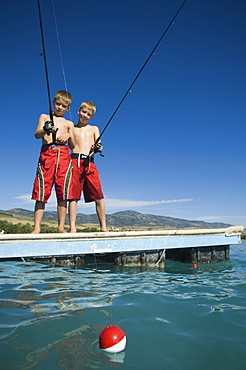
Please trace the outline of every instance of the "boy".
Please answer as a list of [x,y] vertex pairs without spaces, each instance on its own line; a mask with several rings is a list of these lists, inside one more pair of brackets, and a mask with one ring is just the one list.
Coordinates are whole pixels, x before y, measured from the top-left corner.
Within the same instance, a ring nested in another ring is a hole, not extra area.
[[101,187],[98,171],[94,163],[94,152],[102,151],[102,147],[100,143],[98,145],[94,145],[96,141],[100,136],[98,127],[89,125],[88,121],[93,118],[96,111],[96,106],[91,102],[87,101],[82,103],[78,111],[79,117],[78,124],[74,126],[75,146],[72,150],[71,156],[73,165],[72,184],[72,197],[69,203],[70,233],[76,233],[76,218],[78,201],[81,197],[82,189],[85,199],[85,203],[95,201],[96,210],[100,225],[100,230],[107,233],[105,210],[104,198]]
[[51,194],[53,184],[55,184],[55,188],[57,200],[58,224],[58,232],[65,233],[64,227],[66,216],[67,202],[71,188],[71,177],[72,165],[69,150],[66,144],[67,142],[70,149],[73,149],[75,145],[74,138],[74,127],[73,122],[66,120],[63,116],[69,108],[71,104],[72,98],[71,94],[66,91],[62,90],[57,92],[53,100],[54,109],[53,116],[53,123],[50,116],[46,114],[41,114],[39,118],[35,133],[37,139],[42,138],[42,145],[32,195],[32,199],[36,200],[34,218],[34,229],[32,233],[40,233],[40,228],[45,206]]

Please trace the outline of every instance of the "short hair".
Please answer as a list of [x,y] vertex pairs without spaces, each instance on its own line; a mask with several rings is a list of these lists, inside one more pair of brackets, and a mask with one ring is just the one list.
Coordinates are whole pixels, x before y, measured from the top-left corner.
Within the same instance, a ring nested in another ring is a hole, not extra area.
[[96,112],[96,105],[93,103],[89,101],[86,101],[82,102],[79,108],[80,109],[84,107],[86,107],[91,110],[92,110],[94,115]]
[[57,101],[59,99],[63,99],[70,107],[72,100],[72,96],[68,91],[64,90],[59,90],[61,91],[57,91],[54,98],[54,101]]

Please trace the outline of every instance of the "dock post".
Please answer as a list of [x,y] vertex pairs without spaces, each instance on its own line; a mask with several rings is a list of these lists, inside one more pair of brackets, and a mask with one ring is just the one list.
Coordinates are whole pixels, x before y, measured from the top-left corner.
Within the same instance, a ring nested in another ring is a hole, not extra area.
[[198,247],[192,248],[188,248],[168,249],[166,252],[166,258],[169,259],[178,261],[182,262],[199,263],[207,264],[229,260],[230,256],[230,245],[223,245],[221,246]]

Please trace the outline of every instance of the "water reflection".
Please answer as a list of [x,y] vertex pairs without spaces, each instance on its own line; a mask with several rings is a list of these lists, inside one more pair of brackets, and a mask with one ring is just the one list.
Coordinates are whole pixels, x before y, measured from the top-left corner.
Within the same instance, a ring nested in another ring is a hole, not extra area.
[[[235,274],[234,262],[227,261],[211,265],[200,265],[195,269],[189,264],[172,261],[167,261],[165,269],[141,267],[128,267],[105,264],[99,265],[97,269],[93,270],[92,266],[78,269],[49,267],[34,263],[2,263],[0,282],[1,280],[0,304],[1,310],[6,313],[10,309],[19,313],[13,317],[11,324],[19,320],[38,319],[45,315],[54,315],[67,314],[71,311],[81,310],[89,308],[97,308],[110,306],[114,298],[126,294],[138,292],[152,294],[170,295],[178,298],[211,297],[219,299],[235,295],[233,287],[238,284],[242,279]],[[28,315],[26,311],[30,311],[33,315]]]
[[[111,367],[117,367],[117,364],[122,364],[124,361],[124,354],[119,356],[106,356],[98,347],[98,332],[104,328],[98,325],[90,325],[84,324],[77,328],[66,332],[60,331],[58,339],[52,335],[52,327],[56,333],[57,331],[57,324],[54,323],[55,319],[52,319],[49,323],[49,331],[47,327],[49,335],[45,334],[44,327],[42,329],[43,341],[39,338],[35,338],[35,341],[29,341],[27,328],[24,328],[21,333],[17,334],[9,340],[5,340],[5,344],[11,345],[15,350],[21,354],[22,359],[12,361],[12,368],[34,369],[40,364],[48,360],[50,368],[52,368],[52,357],[55,358],[54,368],[58,367],[65,369],[101,368],[101,364],[102,362]],[[36,324],[36,328],[32,327],[38,335],[39,329],[39,324]],[[64,322],[60,322],[61,328],[64,326]]]

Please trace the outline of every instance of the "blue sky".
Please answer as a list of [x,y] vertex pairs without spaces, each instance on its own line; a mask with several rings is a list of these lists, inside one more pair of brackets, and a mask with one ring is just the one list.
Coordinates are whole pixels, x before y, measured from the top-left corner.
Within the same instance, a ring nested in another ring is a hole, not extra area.
[[[245,165],[246,110],[245,103],[246,69],[246,4],[240,0],[188,0],[157,49],[103,135],[104,158],[97,155],[96,160],[103,187],[107,213],[131,209],[142,213],[155,214],[192,220],[216,221],[246,226]],[[97,105],[97,112],[91,123],[103,129],[120,101],[181,4],[181,0],[69,0],[40,0],[51,94],[65,87],[62,67],[63,63],[68,90],[73,96],[71,113],[65,116],[77,123],[77,111],[81,101],[90,100]],[[2,115],[1,166],[2,176],[0,196],[0,209],[5,210],[19,207],[32,210],[35,203],[30,199],[41,143],[33,137],[39,114],[49,111],[43,59],[38,14],[37,1],[2,0],[0,16],[2,29],[1,46]],[[86,205],[81,201],[78,208],[80,213],[94,213],[94,204]],[[45,209],[56,210],[56,201],[53,195]]]

